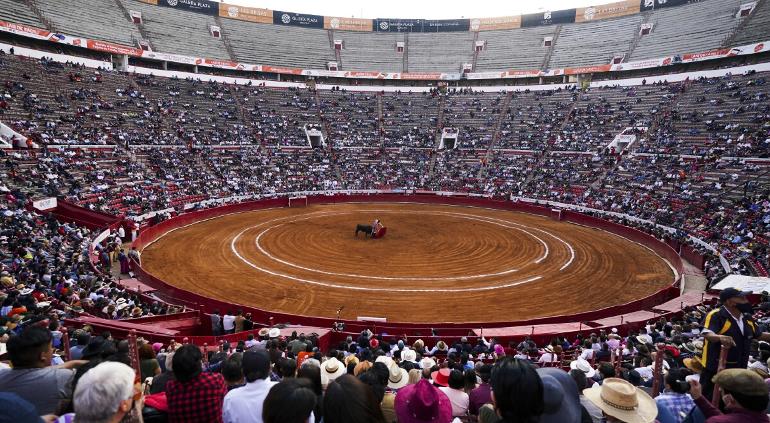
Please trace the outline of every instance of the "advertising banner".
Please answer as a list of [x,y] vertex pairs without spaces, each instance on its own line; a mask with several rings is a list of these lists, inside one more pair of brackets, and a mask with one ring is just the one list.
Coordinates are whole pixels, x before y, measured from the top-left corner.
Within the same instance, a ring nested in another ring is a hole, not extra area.
[[581,7],[576,9],[576,17],[575,21],[579,23],[611,18],[635,14],[640,12],[640,3],[636,0],[626,0],[613,3],[610,3],[598,6]]
[[114,54],[136,56],[142,56],[143,50],[139,48],[135,48],[101,41],[93,40],[88,39],[87,42],[87,48],[95,50],[109,53]]
[[549,25],[555,24],[574,23],[575,19],[576,9],[571,9],[554,11],[548,11],[541,13],[522,15],[521,20],[521,27],[531,27]]
[[437,20],[417,19],[394,19],[378,18],[373,21],[372,31],[381,32],[445,32],[468,31],[470,27],[470,19]]
[[220,17],[222,17],[258,23],[271,24],[273,23],[273,11],[269,9],[248,7],[241,6],[224,3],[220,3],[218,12]]
[[141,57],[145,58],[166,61],[191,65],[199,64],[197,60],[193,57],[173,54],[163,53],[151,51],[142,51]]
[[281,67],[265,65],[261,65],[262,72],[285,74],[302,75],[302,69],[296,68]]
[[[27,37],[45,40],[49,39],[52,35],[50,31],[29,26],[21,24],[5,22],[0,21],[0,30],[4,32],[8,32]],[[54,39],[53,41],[58,41]]]
[[604,65],[588,66],[569,68],[564,69],[564,74],[568,75],[572,75],[589,73],[593,73],[608,72],[612,66],[609,64]]
[[363,31],[368,32],[372,31],[373,24],[371,19],[348,18],[344,17],[332,17],[324,16],[324,28],[327,29],[350,31]]
[[672,7],[684,5],[690,3],[696,3],[700,0],[640,0],[640,10],[645,11],[667,7]]
[[278,11],[273,11],[273,24],[285,26],[297,26],[309,28],[315,28],[322,29],[324,26],[324,17],[319,15],[315,15]]
[[470,20],[470,31],[503,30],[521,28],[521,18],[520,14],[515,16],[490,17],[484,18],[474,18]]
[[437,80],[442,79],[442,73],[400,73],[400,79],[405,80]]
[[219,4],[215,2],[211,2],[206,0],[158,0],[157,4],[162,7],[166,7],[214,16],[219,14]]

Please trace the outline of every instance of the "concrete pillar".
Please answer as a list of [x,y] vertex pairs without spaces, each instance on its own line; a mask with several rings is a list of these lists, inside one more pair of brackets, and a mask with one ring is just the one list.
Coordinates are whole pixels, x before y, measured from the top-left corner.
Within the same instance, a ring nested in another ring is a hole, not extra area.
[[163,61],[162,64],[162,69],[164,70],[168,70],[168,63],[167,61]]

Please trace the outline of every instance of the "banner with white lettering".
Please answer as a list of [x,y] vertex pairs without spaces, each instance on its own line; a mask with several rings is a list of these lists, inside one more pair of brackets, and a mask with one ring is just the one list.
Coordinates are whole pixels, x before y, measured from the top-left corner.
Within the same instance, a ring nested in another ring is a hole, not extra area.
[[378,32],[444,32],[469,31],[470,27],[470,19],[464,19],[437,20],[419,19],[396,19],[378,18],[373,21],[372,30]]
[[314,15],[288,12],[273,10],[273,24],[285,26],[297,26],[309,28],[315,28],[322,29],[324,26],[324,17],[319,15]]
[[219,3],[205,0],[158,0],[158,5],[162,7],[166,7],[214,16],[219,14]]

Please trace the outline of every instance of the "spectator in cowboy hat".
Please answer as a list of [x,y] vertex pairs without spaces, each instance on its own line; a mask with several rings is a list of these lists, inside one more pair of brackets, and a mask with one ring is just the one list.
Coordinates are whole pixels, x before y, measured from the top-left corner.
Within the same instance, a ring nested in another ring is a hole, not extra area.
[[434,371],[430,373],[430,378],[434,386],[441,387],[448,387],[449,376],[451,373],[451,369],[445,367]]
[[695,381],[690,381],[690,394],[698,407],[707,418],[707,422],[730,423],[745,423],[766,422],[770,421],[766,414],[769,398],[768,386],[760,376],[748,369],[725,369],[714,377],[713,382],[719,385],[721,393],[721,398],[725,405],[726,414],[722,414],[720,410],[713,406],[703,394],[701,384]]
[[321,364],[321,379],[323,387],[327,387],[330,382],[338,378],[346,373],[346,368],[344,364],[339,361],[336,357],[332,357]]
[[602,421],[603,417],[602,411],[584,396],[583,392],[589,385],[591,379],[587,379],[585,373],[578,369],[573,369],[568,372],[576,383],[578,389],[580,402],[583,408],[583,421],[588,421],[588,419],[595,423],[599,423]]
[[615,378],[606,378],[601,385],[596,385],[583,391],[584,396],[595,405],[601,409],[608,423],[653,423],[658,413],[655,401],[647,394],[623,379]]
[[430,352],[429,354],[431,355],[440,354],[444,354],[448,352],[448,348],[447,344],[443,341],[439,340]]
[[584,373],[585,377],[589,379],[593,378],[596,374],[596,370],[592,367],[590,363],[584,359],[578,356],[578,359],[570,362],[570,369],[574,370],[578,370]]
[[409,385],[400,390],[396,395],[395,402],[395,411],[398,423],[448,423],[452,418],[452,407],[448,398],[436,388],[432,386],[428,380],[424,379],[413,385]]
[[402,349],[401,356],[402,363],[404,363],[408,362],[416,364],[417,354],[415,350],[409,349],[407,348],[403,350]]

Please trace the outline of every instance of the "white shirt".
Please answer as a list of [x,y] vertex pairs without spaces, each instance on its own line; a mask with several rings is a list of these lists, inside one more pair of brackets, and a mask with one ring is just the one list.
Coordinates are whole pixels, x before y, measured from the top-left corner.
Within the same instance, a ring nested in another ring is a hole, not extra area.
[[592,349],[583,349],[582,353],[581,353],[580,357],[587,361],[590,361],[594,356],[594,350]]
[[469,395],[465,392],[463,390],[455,389],[448,387],[439,387],[438,389],[445,394],[446,394],[449,399],[452,406],[452,416],[462,416],[466,414],[469,407]]
[[223,324],[223,327],[225,331],[232,330],[234,330],[235,327],[234,322],[235,316],[227,314],[225,315],[224,315],[222,320]]
[[242,387],[234,389],[227,393],[224,398],[223,409],[223,419],[224,423],[262,423],[262,413],[264,400],[270,390],[276,383],[267,378],[249,383]]

